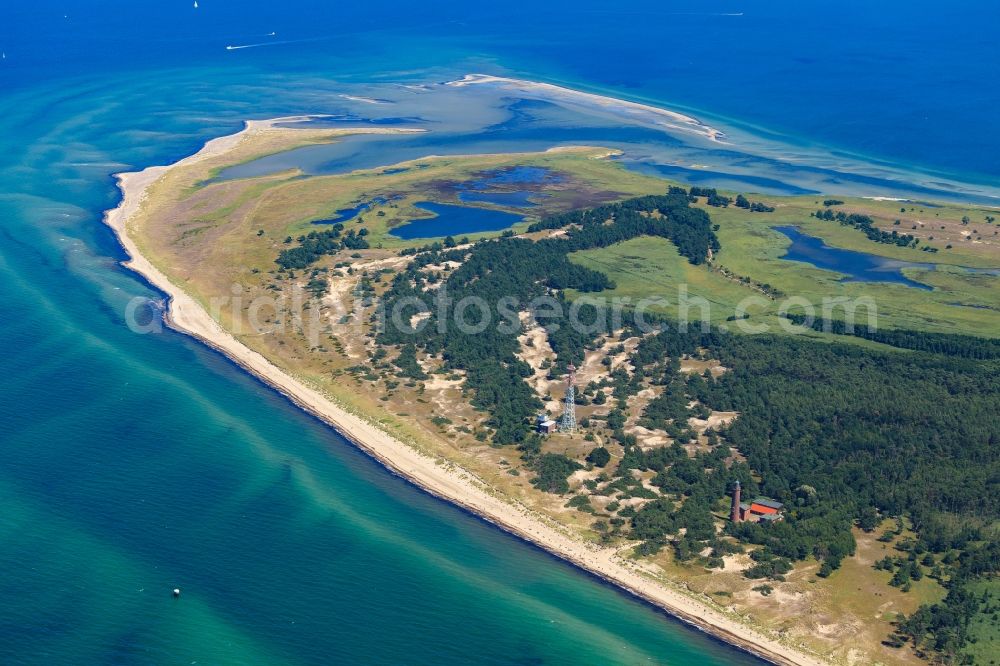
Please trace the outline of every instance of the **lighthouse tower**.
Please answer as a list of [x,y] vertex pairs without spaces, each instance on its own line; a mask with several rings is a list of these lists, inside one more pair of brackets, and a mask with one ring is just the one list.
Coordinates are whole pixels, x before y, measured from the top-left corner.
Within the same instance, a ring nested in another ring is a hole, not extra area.
[[733,489],[731,509],[731,520],[733,523],[737,523],[741,522],[740,506],[741,498],[741,488],[740,481],[737,480]]
[[571,364],[567,366],[567,387],[565,396],[563,413],[560,419],[559,426],[560,432],[574,432],[577,427],[575,411],[575,366]]

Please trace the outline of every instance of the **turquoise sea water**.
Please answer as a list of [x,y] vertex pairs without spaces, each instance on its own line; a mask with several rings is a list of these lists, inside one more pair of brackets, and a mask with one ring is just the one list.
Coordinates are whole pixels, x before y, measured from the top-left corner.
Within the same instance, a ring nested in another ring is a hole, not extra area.
[[[177,333],[135,334],[123,322],[132,296],[159,296],[118,264],[122,254],[99,216],[118,200],[110,173],[177,160],[212,137],[237,130],[244,118],[363,108],[337,96],[352,85],[445,81],[475,70],[544,79],[710,113],[735,133],[756,128],[758,141],[804,154],[819,146],[812,182],[835,188],[854,177],[830,171],[830,154],[860,153],[944,183],[995,184],[1000,134],[991,131],[1000,94],[989,63],[993,3],[956,3],[948,13],[913,11],[910,4],[823,3],[698,2],[698,10],[662,2],[614,12],[581,3],[456,9],[452,3],[340,5],[288,2],[103,4],[69,1],[3,4],[0,15],[0,215],[0,664],[648,663],[734,664],[755,662],[397,479],[221,357]],[[562,125],[523,130],[508,146],[546,144]],[[616,138],[634,147],[637,158],[651,143],[646,129],[625,129]],[[497,113],[485,145],[503,146],[511,114]],[[561,113],[524,103],[513,111],[553,122]],[[756,164],[780,182],[785,167],[765,155]],[[852,12],[860,12],[855,32],[843,31]],[[733,167],[738,161],[719,150],[718,163]],[[225,45],[267,45],[227,52]],[[656,150],[675,148],[662,136]]]
[[100,221],[100,212],[116,202],[110,171],[180,157],[260,102],[273,88],[241,88],[242,102],[205,101],[217,82],[165,75],[156,81],[123,78],[65,83],[5,96],[0,111],[8,129],[1,140],[2,293],[3,399],[0,405],[0,664],[32,664],[625,663],[753,663],[748,659],[401,481],[215,353],[172,331],[138,336],[123,324],[125,305],[133,295],[156,295],[116,263],[122,255]]

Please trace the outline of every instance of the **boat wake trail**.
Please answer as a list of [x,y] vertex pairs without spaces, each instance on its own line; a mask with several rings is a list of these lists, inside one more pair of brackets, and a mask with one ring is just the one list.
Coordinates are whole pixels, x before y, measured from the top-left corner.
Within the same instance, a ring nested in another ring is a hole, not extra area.
[[[238,45],[228,45],[224,48],[229,51],[272,46],[311,42],[318,41],[323,38],[316,38],[312,39],[284,40],[274,40],[266,42]],[[271,33],[267,36],[272,36],[276,33]]]

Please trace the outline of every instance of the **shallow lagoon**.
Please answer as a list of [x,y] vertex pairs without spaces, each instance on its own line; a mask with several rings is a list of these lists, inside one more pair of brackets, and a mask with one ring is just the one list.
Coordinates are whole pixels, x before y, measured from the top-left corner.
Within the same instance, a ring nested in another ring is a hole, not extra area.
[[541,184],[547,182],[557,182],[561,179],[549,169],[545,167],[520,165],[512,168],[488,172],[480,178],[470,182],[470,186],[474,189],[483,189],[495,186],[525,184]]
[[426,201],[414,203],[417,208],[436,214],[433,218],[417,219],[395,228],[391,231],[392,235],[405,240],[420,238],[430,238],[501,230],[507,228],[523,219],[520,215],[502,211]]
[[353,218],[367,211],[374,206],[386,203],[387,199],[383,197],[376,197],[369,201],[362,201],[353,206],[337,209],[332,217],[313,221],[312,224],[332,224],[344,222]]
[[792,244],[781,258],[809,264],[817,268],[833,271],[847,275],[844,282],[884,282],[895,283],[923,290],[932,290],[931,286],[907,278],[901,270],[908,268],[927,270],[935,270],[936,264],[899,261],[872,254],[827,246],[822,239],[804,233],[795,226],[778,226],[773,228],[792,240]]
[[461,191],[457,196],[460,201],[472,203],[489,203],[501,206],[514,207],[531,207],[538,204],[530,200],[533,197],[545,196],[544,194],[535,192],[523,191],[502,192]]
[[[815,155],[785,146],[780,149],[727,127],[724,141],[714,141],[641,118],[612,113],[614,107],[584,103],[570,96],[541,99],[545,93],[528,93],[499,84],[462,88],[443,83],[421,84],[420,93],[402,92],[400,86],[369,86],[383,103],[374,105],[340,99],[350,109],[316,107],[315,112],[339,111],[337,118],[309,121],[323,126],[358,127],[417,130],[398,134],[370,134],[347,136],[331,144],[307,146],[223,169],[218,180],[263,176],[294,168],[308,175],[336,175],[360,169],[392,170],[394,165],[431,156],[532,152],[573,145],[603,146],[621,152],[616,160],[626,167],[642,172],[683,179],[706,186],[771,194],[831,193],[949,199],[984,200],[987,189],[971,189],[936,180],[931,182],[911,174],[896,173],[884,166],[872,168],[845,156]],[[525,205],[514,202],[496,200],[499,205]]]
[[501,206],[516,207],[531,207],[537,204],[530,199],[548,196],[538,186],[560,182],[564,179],[557,173],[546,167],[518,165],[514,167],[485,172],[477,178],[458,184],[458,200],[465,202],[489,203]]

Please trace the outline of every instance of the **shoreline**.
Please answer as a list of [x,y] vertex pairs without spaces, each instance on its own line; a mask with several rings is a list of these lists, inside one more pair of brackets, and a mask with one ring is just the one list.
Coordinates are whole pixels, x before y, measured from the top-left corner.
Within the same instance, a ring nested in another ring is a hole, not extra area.
[[[723,116],[699,109],[672,110],[652,101],[641,102],[614,96],[619,93],[591,92],[576,88],[574,82],[553,83],[500,75],[470,73],[441,85],[460,88],[482,85],[504,88],[531,98],[564,103],[616,114],[623,120],[645,122],[671,132],[681,132],[724,146],[737,146],[748,155],[785,162],[790,166],[802,165],[825,171],[842,172],[852,176],[884,180],[882,185],[868,185],[869,190],[837,191],[839,195],[869,198],[875,191],[891,197],[893,192],[906,191],[908,198],[920,197],[941,198],[954,203],[975,201],[977,205],[997,208],[1000,191],[983,175],[969,174],[972,179],[963,179],[963,174],[921,164],[897,163],[886,157],[873,155],[842,147],[815,144],[806,137],[781,132],[773,128],[747,123],[738,118]],[[710,120],[702,120],[699,115],[705,115]]]
[[581,91],[555,84],[484,74],[467,74],[463,78],[447,82],[443,85],[455,87],[463,87],[475,85],[492,85],[510,89],[525,95],[559,99],[565,102],[583,105],[595,109],[619,113],[626,119],[647,117],[654,124],[670,130],[691,133],[715,143],[727,144],[725,132],[711,126],[693,117],[676,111],[603,95]]
[[278,123],[293,123],[321,116],[297,116],[247,122],[241,132],[209,140],[198,152],[170,165],[149,167],[141,171],[114,174],[123,198],[117,207],[105,212],[104,219],[129,258],[121,264],[140,275],[168,297],[163,319],[171,328],[194,338],[222,354],[305,411],[318,418],[392,472],[434,496],[451,503],[497,527],[658,608],[677,619],[731,645],[776,664],[815,666],[827,663],[820,658],[784,644],[739,621],[734,617],[642,574],[641,567],[617,556],[615,550],[585,542],[523,505],[507,498],[470,472],[446,460],[432,457],[397,439],[366,417],[346,410],[316,388],[287,373],[225,331],[192,296],[176,285],[143,255],[128,232],[128,223],[140,209],[150,187],[171,169],[228,153],[251,134],[276,128]]

